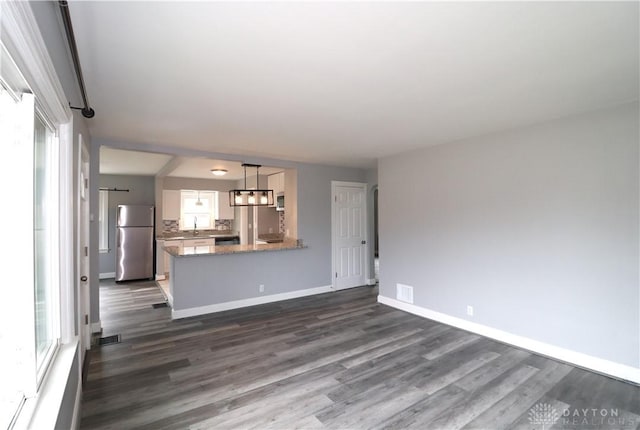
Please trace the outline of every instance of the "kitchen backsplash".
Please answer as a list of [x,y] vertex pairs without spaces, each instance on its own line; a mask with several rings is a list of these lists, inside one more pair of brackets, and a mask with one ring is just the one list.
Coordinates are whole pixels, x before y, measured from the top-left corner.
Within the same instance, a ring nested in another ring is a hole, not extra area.
[[[175,233],[179,231],[179,220],[163,220],[163,233]],[[233,220],[215,220],[215,230],[231,230],[232,226]]]
[[279,213],[278,211],[279,217],[279,233],[285,233],[285,213],[284,211],[280,211]]

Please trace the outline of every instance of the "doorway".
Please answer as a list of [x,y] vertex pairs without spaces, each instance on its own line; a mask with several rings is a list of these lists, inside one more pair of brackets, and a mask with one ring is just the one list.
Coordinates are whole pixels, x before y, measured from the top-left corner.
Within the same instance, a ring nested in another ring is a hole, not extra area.
[[363,183],[344,182],[332,181],[332,247],[333,289],[338,290],[365,285],[367,281],[367,266],[368,262],[367,241],[367,184]]

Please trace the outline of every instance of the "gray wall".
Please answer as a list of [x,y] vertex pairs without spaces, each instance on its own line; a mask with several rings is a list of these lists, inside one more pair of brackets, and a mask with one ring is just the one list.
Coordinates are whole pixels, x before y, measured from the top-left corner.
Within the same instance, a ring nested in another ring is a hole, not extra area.
[[315,165],[298,165],[297,185],[298,197],[297,201],[298,209],[297,223],[298,227],[298,238],[304,239],[304,244],[310,246],[308,251],[309,257],[305,266],[311,283],[303,287],[299,285],[297,289],[331,285],[332,281],[331,276],[331,225],[332,221],[331,206],[331,181],[341,181],[366,182],[365,170]]
[[155,205],[156,200],[155,193],[155,177],[151,176],[109,175],[100,175],[99,180],[99,186],[102,188],[108,188],[129,189],[129,192],[109,192],[109,253],[100,253],[99,266],[99,273],[111,273],[115,272],[115,259],[116,211],[118,205],[132,204],[139,205]]
[[[396,299],[396,282],[414,286],[414,303],[418,306],[572,350],[640,368],[639,249],[639,115],[637,102],[632,104],[521,129],[384,158],[379,161],[380,243],[380,295]],[[475,317],[466,317],[466,305],[474,305]]]

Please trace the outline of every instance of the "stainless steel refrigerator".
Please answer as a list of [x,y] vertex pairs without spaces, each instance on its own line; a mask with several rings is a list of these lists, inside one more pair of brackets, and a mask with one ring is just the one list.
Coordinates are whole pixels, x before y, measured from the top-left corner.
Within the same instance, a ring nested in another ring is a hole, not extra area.
[[122,281],[138,279],[147,279],[153,277],[154,207],[147,205],[119,205],[117,209],[116,220],[116,281]]

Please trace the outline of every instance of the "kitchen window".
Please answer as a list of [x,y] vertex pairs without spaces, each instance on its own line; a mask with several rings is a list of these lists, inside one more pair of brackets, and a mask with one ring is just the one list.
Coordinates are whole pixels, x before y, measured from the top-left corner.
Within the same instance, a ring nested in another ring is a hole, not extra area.
[[212,191],[181,190],[181,207],[180,230],[194,230],[215,229],[215,207],[217,203],[217,192]]

